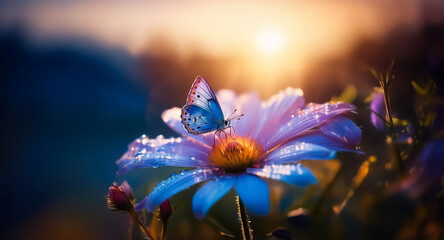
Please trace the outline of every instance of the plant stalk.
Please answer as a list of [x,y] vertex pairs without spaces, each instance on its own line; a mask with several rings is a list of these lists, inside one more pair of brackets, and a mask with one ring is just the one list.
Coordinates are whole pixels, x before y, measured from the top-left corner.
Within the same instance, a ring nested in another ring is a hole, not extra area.
[[167,221],[163,221],[163,226],[161,236],[161,240],[166,240],[167,225]]
[[387,114],[389,121],[390,136],[392,140],[391,144],[394,149],[397,167],[400,177],[403,177],[405,174],[404,164],[401,155],[399,147],[396,143],[397,138],[395,128],[393,122],[390,100],[388,92],[388,77],[385,79],[381,79],[383,83],[383,87],[384,97],[386,108]]
[[238,212],[241,223],[241,227],[243,238],[245,240],[251,240],[253,239],[252,230],[250,224],[249,218],[247,214],[245,206],[237,194],[236,196],[236,200],[238,207]]
[[134,208],[134,206],[129,212],[130,216],[132,217],[133,221],[137,222],[137,223],[139,226],[143,231],[148,238],[152,240],[156,240],[155,239],[153,235],[143,222],[141,221],[139,216],[136,212]]

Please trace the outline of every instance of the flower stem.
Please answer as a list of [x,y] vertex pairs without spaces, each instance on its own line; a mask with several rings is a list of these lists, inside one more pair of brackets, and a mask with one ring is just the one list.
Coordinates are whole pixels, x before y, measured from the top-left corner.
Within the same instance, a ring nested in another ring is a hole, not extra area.
[[166,240],[167,225],[167,221],[163,221],[163,226],[161,234],[161,240]]
[[143,231],[148,238],[152,240],[156,240],[155,239],[153,235],[150,231],[140,219],[139,215],[138,215],[133,207],[129,212],[128,212],[131,217],[139,226]]
[[243,238],[245,240],[251,240],[253,239],[252,230],[250,224],[249,218],[247,214],[245,206],[237,194],[236,196],[236,200],[238,207],[238,212],[241,223],[241,227]]
[[404,166],[399,147],[396,143],[397,138],[395,128],[393,122],[390,100],[388,90],[389,73],[385,79],[381,79],[382,87],[383,87],[384,97],[386,108],[390,132],[391,142],[395,155],[397,168],[398,168],[398,172],[401,177],[405,176],[405,171]]
[[325,188],[311,210],[311,213],[315,214],[319,212],[324,201],[330,192],[333,186],[336,182],[339,177],[339,176],[342,171],[342,164],[337,171],[332,179]]

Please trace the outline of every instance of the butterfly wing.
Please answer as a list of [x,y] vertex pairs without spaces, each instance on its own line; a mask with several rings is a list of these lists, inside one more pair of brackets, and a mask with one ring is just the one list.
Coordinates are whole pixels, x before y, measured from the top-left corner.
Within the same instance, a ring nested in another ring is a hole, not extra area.
[[193,83],[187,97],[186,105],[194,105],[200,107],[205,110],[214,115],[215,119],[223,122],[224,116],[221,108],[216,96],[207,81],[202,77],[198,76]]
[[216,96],[206,80],[202,77],[198,76],[193,83],[187,97],[187,101],[181,112],[181,121],[187,132],[196,135],[222,129],[224,126],[224,116],[221,108]]
[[189,133],[197,135],[213,131],[219,129],[218,120],[215,115],[211,112],[199,106],[193,105],[186,105],[182,108],[181,115],[181,121],[184,127],[187,131]]

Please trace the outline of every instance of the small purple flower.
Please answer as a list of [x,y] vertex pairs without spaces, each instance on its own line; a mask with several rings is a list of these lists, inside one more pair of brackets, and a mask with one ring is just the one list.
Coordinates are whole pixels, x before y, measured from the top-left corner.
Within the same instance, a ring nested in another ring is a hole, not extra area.
[[114,211],[125,212],[131,210],[131,209],[134,205],[134,198],[132,190],[128,183],[125,181],[119,186],[115,183],[109,188],[109,192],[107,196],[104,197],[107,199],[108,208]]
[[[371,116],[371,121],[373,125],[376,129],[380,131],[384,130],[385,124],[381,117],[386,118],[387,113],[386,112],[386,108],[385,104],[384,93],[382,92],[375,92],[373,96],[373,99],[371,103],[370,107],[372,111]],[[380,116],[376,115],[379,114]],[[377,114],[374,113],[376,112]]]
[[239,95],[229,90],[221,90],[216,94],[225,113],[231,113],[235,108],[246,115],[240,120],[232,123],[237,134],[235,138],[228,137],[214,142],[213,133],[198,136],[187,134],[181,123],[179,108],[173,108],[165,111],[162,115],[163,121],[183,137],[165,139],[162,135],[152,140],[143,135],[130,144],[127,151],[117,162],[119,169],[118,174],[123,174],[135,168],[156,168],[160,166],[191,167],[196,169],[189,171],[183,171],[158,184],[149,195],[136,205],[136,212],[146,208],[152,212],[166,199],[195,184],[207,181],[195,194],[193,200],[193,212],[198,219],[204,218],[210,207],[234,187],[241,200],[252,214],[265,215],[269,212],[270,203],[268,186],[264,179],[268,178],[299,186],[318,183],[313,173],[298,162],[304,159],[312,159],[317,160],[334,158],[337,151],[359,152],[356,148],[361,139],[361,129],[343,114],[355,110],[355,106],[349,103],[333,102],[322,104],[309,104],[304,107],[304,98],[301,90],[289,88],[276,95],[266,102],[262,102],[256,93],[250,93]]
[[429,142],[424,148],[420,156],[420,161],[424,171],[423,176],[435,180],[440,180],[444,175],[444,162],[443,158],[444,154],[444,138],[439,138],[441,139],[436,139]]

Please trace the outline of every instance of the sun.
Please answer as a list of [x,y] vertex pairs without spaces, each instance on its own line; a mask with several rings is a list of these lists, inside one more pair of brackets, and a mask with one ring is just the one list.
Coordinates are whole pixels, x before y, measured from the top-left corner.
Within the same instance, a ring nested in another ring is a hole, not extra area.
[[256,38],[258,49],[264,53],[271,54],[272,54],[276,53],[280,51],[281,51],[285,44],[286,40],[284,34],[278,30],[274,29],[263,29],[257,36],[257,40]]

